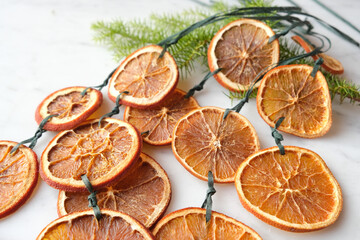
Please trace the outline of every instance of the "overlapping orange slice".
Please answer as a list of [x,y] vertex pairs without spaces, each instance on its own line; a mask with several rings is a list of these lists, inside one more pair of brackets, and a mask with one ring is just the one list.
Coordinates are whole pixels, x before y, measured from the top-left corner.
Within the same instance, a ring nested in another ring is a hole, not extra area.
[[98,119],[91,120],[83,123],[74,129],[63,131],[56,135],[43,152],[41,160],[41,166],[40,173],[42,178],[51,186],[58,189],[68,191],[86,191],[86,188],[81,179],[82,175],[86,174],[92,185],[96,189],[110,185],[118,180],[124,172],[136,161],[140,154],[142,145],[141,137],[138,131],[130,124],[120,120],[111,118],[104,118],[99,128]]
[[278,147],[274,147],[262,150],[250,156],[240,165],[235,178],[235,185],[241,202],[246,209],[262,220],[276,227],[289,231],[303,232],[317,230],[326,227],[335,222],[339,215],[342,208],[342,196],[340,187],[336,180],[320,156],[309,150],[297,147],[289,146],[285,146],[285,155],[281,155]]
[[44,99],[37,108],[35,115],[35,119],[39,125],[43,119],[50,115],[58,115],[53,117],[44,125],[43,129],[51,131],[59,131],[71,129],[78,125],[89,117],[93,113],[99,108],[102,102],[102,93],[95,89],[89,88],[83,96],[80,94],[87,88],[83,87],[69,87],[57,91],[51,94]]

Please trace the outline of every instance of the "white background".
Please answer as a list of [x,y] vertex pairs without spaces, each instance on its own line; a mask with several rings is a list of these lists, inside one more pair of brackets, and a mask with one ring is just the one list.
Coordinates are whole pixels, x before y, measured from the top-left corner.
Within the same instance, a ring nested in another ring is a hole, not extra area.
[[[199,5],[189,0],[128,1],[120,0],[103,1],[87,0],[0,0],[0,139],[5,140],[20,141],[32,136],[37,127],[34,117],[36,106],[51,92],[65,87],[79,85],[90,86],[99,84],[117,64],[112,57],[112,53],[93,41],[94,32],[90,28],[91,24],[99,20],[103,20],[143,18],[154,12],[159,13],[174,12]],[[326,229],[310,233],[291,233],[280,230],[261,221],[244,209],[239,201],[233,184],[215,186],[217,193],[213,196],[214,204],[213,209],[237,219],[252,227],[265,239],[335,239],[360,239],[359,221],[360,217],[360,189],[359,185],[360,153],[359,149],[360,137],[360,106],[346,103],[340,105],[337,98],[333,102],[333,126],[324,137],[310,140],[284,134],[284,144],[308,148],[318,153],[326,162],[342,188],[344,201],[343,210],[337,222]],[[58,192],[40,180],[30,200],[15,213],[0,221],[0,240],[11,240],[34,239],[49,222],[57,218],[56,205]],[[170,147],[151,147],[145,144],[144,151],[154,157],[168,173],[172,184],[173,195],[167,213],[182,208],[201,205],[206,193],[207,183],[192,176],[180,165],[172,154]],[[360,85],[360,50],[315,24],[316,30],[329,36],[334,44],[330,54],[340,60],[345,68],[345,77]],[[201,106],[231,107],[231,101],[222,93],[228,93],[215,80],[210,80],[203,91],[195,95]],[[269,128],[258,115],[255,102],[251,100],[243,109],[241,113],[251,121],[258,133],[262,149],[274,145]],[[343,1],[339,0],[327,1],[322,0],[358,27],[360,27],[359,15],[360,1],[356,0]],[[298,1],[306,10],[335,25],[359,41],[360,34],[345,25],[311,1]],[[179,87],[185,91],[202,79],[203,72],[199,71],[180,81]],[[34,149],[40,158],[43,150],[55,133],[46,132]],[[108,99],[104,88],[104,105],[97,115],[107,112],[114,106]],[[283,5],[290,5],[285,1],[277,1]],[[122,113],[115,117],[122,118]]]

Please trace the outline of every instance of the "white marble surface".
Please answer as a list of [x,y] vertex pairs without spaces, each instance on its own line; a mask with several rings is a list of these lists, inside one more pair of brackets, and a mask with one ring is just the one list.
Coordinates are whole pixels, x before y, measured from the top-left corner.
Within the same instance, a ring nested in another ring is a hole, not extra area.
[[[112,53],[93,41],[93,33],[89,26],[97,20],[109,20],[120,17],[125,19],[142,18],[153,12],[173,12],[197,5],[189,0],[178,1],[174,0],[140,1],[108,0],[104,1],[88,0],[0,0],[0,7],[0,128],[0,139],[6,140],[21,141],[33,135],[37,127],[34,118],[34,111],[41,100],[51,92],[64,87],[76,85],[90,86],[100,83],[117,64],[112,58]],[[328,134],[321,138],[311,140],[303,139],[286,134],[284,144],[308,148],[318,153],[324,159],[342,187],[344,202],[343,210],[337,222],[326,229],[311,233],[299,234],[282,231],[261,221],[244,209],[240,203],[233,185],[216,185],[217,192],[214,196],[214,209],[237,219],[252,227],[265,239],[325,239],[329,240],[348,239],[360,239],[360,189],[359,184],[360,162],[360,122],[359,116],[360,106],[345,103],[340,105],[337,98],[333,102],[333,124]],[[57,218],[56,205],[58,191],[50,187],[40,179],[37,189],[29,201],[15,213],[8,217],[0,220],[0,240],[11,240],[34,239],[49,222]],[[171,180],[173,193],[172,200],[167,212],[190,206],[200,206],[205,197],[207,183],[192,176],[176,161],[169,147],[151,148],[145,144],[144,151],[154,157],[166,170]],[[360,50],[317,25],[317,31],[325,33],[332,39],[333,45],[330,53],[341,61],[345,67],[345,76],[360,86]],[[211,105],[227,108],[232,102],[221,92],[227,92],[215,81],[210,81],[203,92],[195,95],[202,106]],[[252,122],[258,133],[262,148],[269,147],[274,145],[269,128],[258,115],[254,100],[244,107],[242,113]],[[358,27],[360,27],[358,12],[360,8],[360,0],[333,0],[326,2]],[[351,29],[310,1],[298,1],[304,8],[342,29],[359,41],[360,34]],[[180,88],[187,90],[204,75],[201,71],[180,82]],[[46,132],[34,149],[39,157],[46,144],[56,133]],[[101,113],[110,110],[113,104],[106,97]],[[289,5],[285,0],[278,2]]]

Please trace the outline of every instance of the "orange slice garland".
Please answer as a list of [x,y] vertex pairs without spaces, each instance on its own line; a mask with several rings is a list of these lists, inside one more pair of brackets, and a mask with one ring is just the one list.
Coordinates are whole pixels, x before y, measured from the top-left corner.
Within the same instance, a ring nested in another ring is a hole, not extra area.
[[[324,61],[322,65],[320,66],[322,67],[327,71],[333,74],[341,74],[345,71],[340,61],[326,54],[322,53],[312,56],[315,62],[320,56]],[[293,40],[298,44],[308,53],[314,50],[314,47],[303,39],[303,38],[297,35],[292,37]]]
[[163,49],[162,47],[155,45],[150,45],[139,49],[131,54],[122,62],[112,77],[109,84],[108,93],[110,99],[115,102],[118,95],[125,90],[129,92],[120,99],[120,103],[126,105],[142,109],[156,106],[162,102],[176,87],[179,75],[176,63],[173,57],[167,51],[160,59],[159,56]]
[[281,117],[286,117],[278,129],[285,132],[298,136],[306,138],[314,138],[322,136],[327,133],[331,126],[331,100],[326,80],[322,73],[318,71],[313,79],[310,75],[314,67],[306,65],[289,65],[277,67],[271,70],[264,76],[259,87],[257,95],[257,108],[260,115],[268,125],[274,127],[276,121]]
[[150,232],[141,224],[133,218],[121,212],[108,210],[102,210],[102,217],[98,222],[95,218],[91,209],[90,211],[76,212],[57,219],[44,228],[36,239],[37,240],[57,240],[62,239],[66,240],[75,239],[103,239],[114,240],[121,239],[144,240],[153,240],[154,238]]
[[234,219],[222,214],[213,211],[210,220],[207,224],[205,219],[206,209],[196,208],[186,208],[170,213],[158,222],[153,231],[154,236],[158,240],[173,240],[196,239],[200,239],[215,240],[219,239],[234,240],[260,240],[262,239],[254,230],[242,223]]
[[[262,22],[251,19],[239,19],[228,24],[218,31],[211,41],[208,50],[208,61],[209,67],[212,72],[219,68],[223,69],[218,73],[213,76],[222,86],[232,91],[243,91],[247,90],[254,79],[262,70],[279,61],[279,42],[276,40],[269,44],[268,39],[275,34],[271,28]],[[255,87],[259,86],[256,83]]]
[[140,132],[144,132],[149,131],[149,133],[143,136],[143,140],[149,144],[154,145],[166,145],[171,143],[173,130],[176,123],[179,119],[187,113],[199,107],[198,103],[193,97],[185,98],[186,93],[179,89],[176,89],[164,102],[155,108],[149,109],[138,109],[131,107],[126,107],[124,114],[124,120],[130,123],[140,130]]
[[278,148],[274,147],[262,150],[252,155],[240,165],[235,178],[235,185],[241,202],[246,209],[262,220],[276,227],[289,231],[303,232],[317,230],[326,227],[335,222],[339,215],[342,208],[342,196],[340,187],[325,163],[320,156],[309,150],[302,148],[290,146],[285,146],[285,155],[281,155]]
[[255,130],[249,121],[244,117],[238,113],[232,112],[223,120],[225,110],[217,107],[204,107],[192,111],[179,120],[174,129],[172,148],[175,156],[180,163],[191,173],[195,176],[203,180],[207,180],[208,172],[212,171],[214,177],[214,181],[220,183],[233,182],[236,171],[242,161],[259,149],[259,141]]
[[32,193],[38,181],[38,166],[36,154],[29,148],[22,145],[14,153],[10,154],[10,152],[17,143],[9,141],[0,141],[0,218],[4,218],[14,212],[25,203]]
[[[120,211],[129,215],[136,219],[146,227],[150,228],[165,211],[170,201],[171,195],[171,191],[170,182],[166,173],[156,161],[146,154],[142,153],[133,167],[125,173],[123,177],[118,182],[111,186],[97,191],[97,202],[100,208],[105,208]],[[76,211],[89,209],[88,202],[88,193],[76,193],[60,191],[58,199],[58,209],[59,217]]]
[[64,130],[71,129],[78,125],[89,117],[93,113],[99,108],[102,102],[102,93],[95,89],[89,88],[84,96],[80,95],[87,87],[69,87],[57,91],[51,94],[44,99],[37,108],[35,115],[35,119],[39,125],[43,119],[50,115],[57,115],[56,117],[52,117],[44,126],[43,129],[51,131],[60,131]]
[[86,174],[95,189],[110,185],[118,180],[123,172],[133,164],[140,155],[142,144],[138,131],[131,125],[121,120],[110,118],[106,118],[101,121],[101,126],[98,125],[98,119],[93,120],[83,123],[74,129],[63,131],[56,135],[43,152],[41,160],[41,166],[40,173],[42,178],[51,186],[58,189],[68,191],[86,191],[86,188],[81,179],[81,175]]

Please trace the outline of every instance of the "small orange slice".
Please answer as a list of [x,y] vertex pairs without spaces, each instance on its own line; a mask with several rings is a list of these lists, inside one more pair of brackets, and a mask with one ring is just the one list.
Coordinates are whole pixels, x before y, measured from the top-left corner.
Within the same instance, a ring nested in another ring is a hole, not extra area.
[[197,101],[193,97],[187,98],[183,97],[187,94],[180,89],[176,89],[164,102],[155,108],[149,109],[138,109],[131,107],[126,107],[124,114],[124,120],[130,123],[137,128],[140,132],[144,132],[149,131],[149,133],[143,136],[143,140],[149,144],[154,145],[166,145],[171,143],[172,139],[172,135],[174,127],[178,120],[187,113],[199,107]]
[[[232,91],[238,92],[247,90],[254,79],[262,70],[279,61],[279,42],[276,40],[269,44],[268,39],[275,34],[271,28],[262,22],[251,19],[240,19],[230,23],[218,31],[211,41],[208,50],[208,61],[209,67],[212,72],[217,69],[222,68],[220,72],[214,75],[215,79],[224,87]],[[255,87],[259,86],[256,83]]]
[[193,111],[181,118],[176,125],[174,131],[172,145],[173,152],[178,161],[191,173],[195,176],[203,180],[207,180],[208,172],[212,171],[214,177],[214,181],[220,183],[233,182],[235,174],[241,162],[253,153],[259,150],[259,141],[255,130],[249,121],[244,117],[238,113],[231,111],[224,121],[223,117],[225,110],[217,107],[204,107]]
[[108,210],[102,210],[102,217],[98,222],[96,219],[92,210],[87,211],[76,212],[57,219],[52,222],[42,230],[36,240],[82,240],[99,239],[116,240],[120,239],[143,240],[154,240],[154,238],[150,232],[141,224],[133,218],[121,212]]
[[56,135],[43,152],[41,160],[41,166],[40,173],[42,178],[51,186],[58,189],[68,191],[87,191],[85,186],[81,179],[82,175],[86,174],[95,189],[110,185],[118,180],[123,172],[133,164],[139,156],[141,151],[142,143],[139,132],[133,126],[121,120],[110,118],[104,118],[101,123],[101,127],[98,126],[98,119],[91,120],[83,123],[74,129],[63,131]]
[[37,108],[35,115],[35,119],[39,125],[43,119],[50,115],[59,115],[52,118],[47,122],[43,128],[50,131],[60,131],[64,130],[71,129],[78,125],[89,117],[93,113],[99,108],[102,102],[102,93],[98,90],[89,88],[84,96],[80,94],[87,88],[83,87],[69,87],[57,91],[51,94],[44,99]]
[[271,70],[264,76],[259,87],[257,95],[257,108],[260,115],[266,123],[273,127],[276,121],[281,117],[286,117],[278,129],[285,132],[298,136],[306,138],[313,138],[322,136],[330,129],[332,121],[331,118],[331,101],[328,86],[325,78],[322,73],[318,71],[313,79],[310,75],[314,67],[306,65],[289,65],[277,67]]
[[[166,173],[156,161],[146,154],[142,153],[133,167],[125,173],[123,177],[116,183],[112,186],[98,190],[96,196],[99,207],[123,212],[135,218],[146,227],[150,228],[165,211],[170,201],[171,193],[170,182]],[[77,211],[89,209],[87,196],[88,197],[89,193],[79,193],[60,191],[58,199],[58,209],[59,217]]]
[[110,99],[115,102],[120,92],[126,91],[130,94],[123,95],[120,101],[122,104],[142,109],[155,106],[161,103],[176,87],[179,75],[176,63],[173,57],[167,51],[162,58],[158,58],[163,49],[162,47],[155,45],[150,45],[139,49],[127,57],[120,65],[111,78],[108,90],[108,94]]
[[335,222],[339,215],[342,208],[342,196],[340,187],[325,163],[320,156],[309,150],[297,147],[289,146],[285,146],[285,155],[281,155],[278,147],[274,147],[262,150],[252,155],[240,165],[235,178],[235,185],[241,202],[246,209],[262,220],[278,228],[289,231],[303,232],[317,230],[326,227]]
[[37,183],[38,177],[38,163],[36,154],[29,148],[21,145],[14,153],[10,154],[10,152],[17,143],[9,141],[0,141],[0,218],[6,217],[15,211],[24,204],[31,195]]
[[[323,58],[324,62],[321,66],[322,67],[327,71],[333,74],[341,74],[345,71],[340,61],[326,54],[322,53],[315,55],[311,57],[313,58],[315,62],[319,57]],[[303,39],[303,38],[297,35],[292,37],[293,40],[298,44],[308,53],[314,50],[314,47]]]
[[158,240],[184,240],[190,239],[223,240],[258,240],[262,239],[254,230],[242,223],[228,216],[213,211],[210,221],[206,224],[206,210],[199,208],[186,208],[170,213],[158,222],[153,231],[154,236]]

